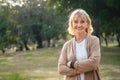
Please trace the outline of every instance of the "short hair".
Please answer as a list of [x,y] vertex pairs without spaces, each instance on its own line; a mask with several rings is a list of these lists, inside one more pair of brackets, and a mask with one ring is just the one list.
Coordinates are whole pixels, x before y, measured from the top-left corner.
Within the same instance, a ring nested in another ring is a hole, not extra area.
[[81,9],[77,9],[75,10],[70,14],[69,19],[69,24],[68,22],[69,27],[68,28],[68,32],[72,35],[74,35],[74,32],[72,22],[75,15],[76,15],[86,21],[87,21],[88,25],[87,31],[86,29],[87,34],[90,34],[91,35],[93,31],[93,28],[91,24],[91,20],[89,16],[85,10]]

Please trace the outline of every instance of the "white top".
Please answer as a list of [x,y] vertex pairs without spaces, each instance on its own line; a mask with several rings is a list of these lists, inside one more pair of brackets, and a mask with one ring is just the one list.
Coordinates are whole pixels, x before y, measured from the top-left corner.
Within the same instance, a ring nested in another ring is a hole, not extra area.
[[[78,43],[76,41],[76,57],[77,61],[80,60],[80,61],[83,60],[87,59],[87,55],[86,46],[86,41],[85,38],[82,42]],[[81,80],[84,80],[84,73],[80,74],[80,76]]]

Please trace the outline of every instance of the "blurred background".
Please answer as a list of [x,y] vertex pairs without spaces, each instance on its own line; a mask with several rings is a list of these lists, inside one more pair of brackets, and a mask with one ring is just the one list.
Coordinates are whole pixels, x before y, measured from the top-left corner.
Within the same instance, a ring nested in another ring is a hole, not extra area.
[[101,61],[100,70],[102,80],[120,80],[120,76],[119,78],[120,72],[120,0],[0,0],[0,80],[63,80],[63,76],[59,75],[57,71],[57,62],[61,49],[62,46],[65,42],[73,37],[67,32],[69,15],[74,9],[80,8],[84,9],[90,16],[92,20],[92,24],[94,29],[93,35],[95,35],[100,38],[101,52],[102,57]]

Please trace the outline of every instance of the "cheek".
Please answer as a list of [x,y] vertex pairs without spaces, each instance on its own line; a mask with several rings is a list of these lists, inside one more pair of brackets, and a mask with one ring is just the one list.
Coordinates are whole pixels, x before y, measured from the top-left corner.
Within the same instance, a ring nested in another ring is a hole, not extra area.
[[77,24],[75,23],[73,23],[73,28],[77,28]]
[[86,24],[84,24],[84,28],[88,28],[88,25]]

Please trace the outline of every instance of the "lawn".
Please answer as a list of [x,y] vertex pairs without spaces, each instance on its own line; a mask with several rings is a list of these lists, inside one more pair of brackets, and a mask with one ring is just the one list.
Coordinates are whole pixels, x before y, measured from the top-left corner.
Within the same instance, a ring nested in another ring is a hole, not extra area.
[[[58,48],[45,48],[32,51],[18,52],[15,53],[11,55],[12,54],[7,55],[9,54],[1,55],[0,58],[0,80],[63,80],[63,76],[59,75],[57,70],[57,66],[58,56],[59,58],[61,48],[60,47]],[[102,78],[102,80],[120,80],[120,48],[116,47],[111,47],[105,48],[107,47],[102,47],[101,50],[102,55],[100,67],[100,74]]]

